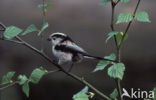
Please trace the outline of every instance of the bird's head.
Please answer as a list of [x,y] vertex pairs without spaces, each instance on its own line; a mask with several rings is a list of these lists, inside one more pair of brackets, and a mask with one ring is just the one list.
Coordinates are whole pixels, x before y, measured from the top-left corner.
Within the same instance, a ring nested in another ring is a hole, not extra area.
[[52,42],[53,45],[55,45],[62,42],[63,41],[68,37],[66,34],[57,32],[58,33],[52,33],[47,40]]

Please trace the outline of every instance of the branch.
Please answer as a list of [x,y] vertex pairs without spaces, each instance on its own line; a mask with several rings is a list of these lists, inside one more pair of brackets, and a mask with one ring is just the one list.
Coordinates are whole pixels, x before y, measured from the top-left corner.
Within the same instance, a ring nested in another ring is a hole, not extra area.
[[1,36],[0,40],[2,40],[12,42],[19,44],[23,44],[23,43],[15,40],[5,39],[4,40]]
[[[118,3],[116,3],[112,0],[111,3],[112,10],[111,17],[111,25],[110,26],[112,31],[116,30],[114,28],[114,16],[115,8],[117,4]],[[117,40],[115,35],[114,34],[114,39],[117,50],[118,49]]]
[[1,25],[3,29],[0,30],[1,31],[5,31],[6,27],[1,21],[0,24]]
[[18,81],[16,81],[12,83],[0,88],[0,92],[1,91],[5,89],[14,85],[18,83]]
[[14,37],[20,42],[22,42],[22,46],[23,45],[29,48],[34,51],[40,55],[52,64],[59,69],[59,71],[63,72],[64,73],[74,79],[85,85],[86,85],[96,93],[103,98],[109,100],[111,100],[111,98],[109,98],[109,97],[105,95],[101,92],[98,90],[93,86],[82,78],[79,77],[71,73],[69,73],[62,68],[61,66],[56,63],[54,62],[56,61],[51,60],[48,56],[39,50],[28,43],[26,42],[18,36]]
[[[126,28],[123,36],[121,40],[121,44],[119,45],[119,49],[120,48],[127,33],[133,21],[133,20],[129,22]],[[141,1],[142,0],[138,0],[136,7],[133,13],[133,18],[134,20],[135,15]]]
[[[110,26],[112,31],[115,31],[114,26],[114,19],[115,9],[116,5],[121,1],[119,0],[115,3],[113,0],[111,0],[112,13],[111,14],[111,25]],[[115,81],[119,95],[121,100],[123,100],[122,96],[120,95],[122,95],[121,88],[120,79],[115,79]],[[116,49],[117,53],[117,62],[120,62],[120,49],[117,43],[116,35],[114,35],[114,39],[116,47],[117,51]]]
[[45,6],[45,0],[42,0],[42,4],[43,6],[42,10],[43,16],[43,23],[45,23],[46,19],[46,14],[44,4]]
[[[42,19],[42,23],[43,25],[46,21],[46,17],[45,6],[44,7],[45,3],[45,0],[42,0],[42,6],[43,4],[42,12],[43,16]],[[43,35],[43,31],[40,36],[41,36],[41,51],[44,52],[44,41],[43,43],[44,40]]]
[[39,50],[29,44],[21,39],[20,37],[16,36],[15,38],[20,41],[24,43],[22,44],[31,49],[43,57],[52,64],[56,67],[61,71],[69,76],[83,84],[88,86],[89,88],[93,90],[102,97],[108,100],[112,100],[111,99],[98,90],[96,89],[90,84],[86,81],[81,79],[81,78],[73,74],[69,73],[66,71],[60,66],[50,59],[47,55],[43,53]]
[[[117,52],[117,59],[119,63],[120,61],[120,49],[124,39],[131,25],[133,20],[132,21],[129,22],[126,28],[123,36],[121,40],[121,42],[119,46],[117,44],[116,38],[114,35],[115,44],[116,42]],[[112,31],[116,30],[114,28],[114,14],[115,6],[121,1],[119,0],[118,0],[115,4],[113,0],[111,1],[112,5],[112,13],[111,26]],[[123,100],[123,98],[121,96],[122,92],[121,91],[120,79],[119,79],[115,80],[115,81],[117,85],[118,90],[120,97],[121,100]],[[135,15],[141,0],[138,0],[137,6],[136,7],[133,13],[134,16],[133,17],[134,20],[134,17]]]
[[45,74],[47,75],[48,74],[55,73],[61,71],[58,69],[56,70],[49,71]]

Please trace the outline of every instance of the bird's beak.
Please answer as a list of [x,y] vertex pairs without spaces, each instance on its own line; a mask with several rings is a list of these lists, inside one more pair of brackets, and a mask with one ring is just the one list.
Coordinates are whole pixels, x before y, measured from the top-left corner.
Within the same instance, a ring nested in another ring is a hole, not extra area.
[[51,38],[47,38],[47,41],[51,41]]

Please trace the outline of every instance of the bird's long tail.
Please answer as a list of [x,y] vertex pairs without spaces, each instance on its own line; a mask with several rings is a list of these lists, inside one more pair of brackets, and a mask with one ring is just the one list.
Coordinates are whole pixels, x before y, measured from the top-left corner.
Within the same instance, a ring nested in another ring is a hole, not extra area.
[[101,57],[93,56],[86,54],[82,55],[85,57],[83,58],[95,59],[100,60],[104,60],[113,62],[117,63],[117,61],[115,60],[106,59]]

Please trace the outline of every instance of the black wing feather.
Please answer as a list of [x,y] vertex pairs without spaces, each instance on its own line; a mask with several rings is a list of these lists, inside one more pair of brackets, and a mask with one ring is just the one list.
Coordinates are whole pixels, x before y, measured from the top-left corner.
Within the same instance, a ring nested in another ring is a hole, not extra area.
[[87,54],[86,53],[79,50],[71,46],[65,45],[57,45],[56,44],[55,49],[62,52],[71,53],[74,55],[77,55],[78,53],[83,55]]

